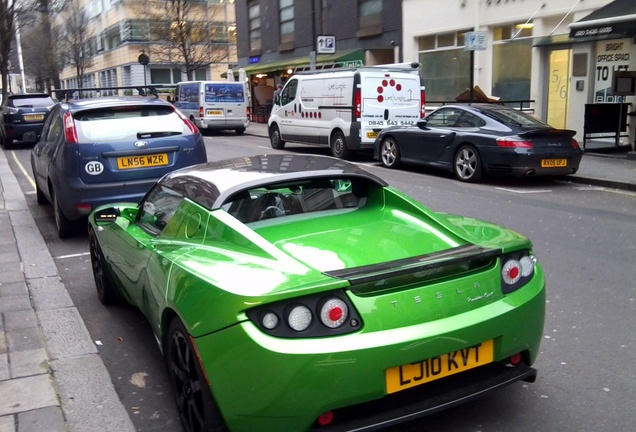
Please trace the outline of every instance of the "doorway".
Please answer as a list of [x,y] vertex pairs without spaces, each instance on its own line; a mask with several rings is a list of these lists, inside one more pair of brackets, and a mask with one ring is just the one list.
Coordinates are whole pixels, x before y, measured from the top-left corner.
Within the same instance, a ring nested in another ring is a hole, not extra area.
[[571,49],[564,49],[552,50],[549,54],[547,111],[547,123],[556,128],[560,128],[567,129],[568,121],[569,94],[570,88],[570,73]]

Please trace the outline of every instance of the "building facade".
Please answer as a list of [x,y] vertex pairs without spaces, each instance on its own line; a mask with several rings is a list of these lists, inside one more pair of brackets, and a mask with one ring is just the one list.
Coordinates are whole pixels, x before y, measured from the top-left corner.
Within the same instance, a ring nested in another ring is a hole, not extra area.
[[304,70],[395,63],[402,61],[402,10],[400,0],[236,0],[238,67],[244,70],[252,88],[253,111],[258,112],[259,108],[268,109],[276,85],[284,83],[291,74]]
[[[154,84],[170,85],[187,79],[186,66],[183,60],[183,52],[173,49],[171,44],[183,31],[189,44],[191,63],[198,67],[191,72],[191,79],[216,80],[237,62],[234,0],[182,0],[172,1],[118,0],[73,0],[79,2],[81,9],[86,15],[89,39],[85,53],[91,60],[82,77],[78,77],[76,66],[68,63],[61,73],[63,88],[131,86]],[[168,10],[171,4],[180,3],[180,10]],[[63,14],[57,24],[63,28],[66,24]],[[142,64],[140,55],[148,55],[148,64]]]
[[[636,71],[636,0],[451,0],[442,2],[435,0],[403,0],[403,40],[405,61],[420,61],[429,104],[433,101],[450,101],[469,87],[472,68],[472,82],[488,94],[513,103],[530,111],[553,126],[577,131],[577,140],[584,141],[584,133],[594,119],[589,113],[611,111],[618,102],[628,104],[620,116],[635,111],[636,97],[628,92],[614,92],[612,88],[615,71]],[[629,126],[621,144],[634,145],[634,124]],[[468,38],[481,38],[483,43],[472,45]],[[610,117],[609,122],[618,128],[619,119]]]

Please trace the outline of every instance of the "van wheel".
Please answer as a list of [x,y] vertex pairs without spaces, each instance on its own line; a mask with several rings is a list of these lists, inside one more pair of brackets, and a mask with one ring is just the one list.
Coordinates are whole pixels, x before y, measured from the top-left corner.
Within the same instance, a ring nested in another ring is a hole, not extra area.
[[271,147],[275,149],[283,149],[285,146],[285,142],[286,141],[282,140],[281,135],[279,129],[277,125],[273,125],[270,129],[270,139]]
[[384,140],[381,144],[380,153],[381,161],[384,166],[388,168],[396,168],[400,163],[400,157],[401,157],[398,145],[394,138],[389,137]]
[[246,129],[244,128],[239,128],[235,130],[236,134],[239,135],[243,135]]
[[343,159],[348,159],[350,153],[346,146],[346,141],[344,136],[341,131],[337,131],[333,133],[331,141],[331,146],[332,156]]
[[477,151],[472,145],[464,145],[457,152],[454,159],[454,172],[458,180],[465,182],[475,183],[480,181],[482,177],[482,165],[479,153]]

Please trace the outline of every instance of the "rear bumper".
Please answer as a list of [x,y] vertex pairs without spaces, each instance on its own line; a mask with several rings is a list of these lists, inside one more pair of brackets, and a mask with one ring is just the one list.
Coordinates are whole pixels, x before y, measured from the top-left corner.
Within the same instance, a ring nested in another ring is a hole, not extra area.
[[247,118],[229,119],[218,120],[216,119],[208,119],[204,118],[200,120],[202,129],[230,129],[247,128],[249,125],[249,121]]
[[[491,151],[487,149],[481,151],[482,158],[486,174],[493,176],[557,176],[573,174],[577,172],[582,156],[582,152],[579,154],[570,154],[548,153],[544,154],[528,153],[524,150],[511,150],[505,153],[498,149]],[[542,167],[541,162],[547,159],[566,159],[567,163],[566,167]]]
[[40,133],[43,127],[43,123],[27,124],[19,124],[5,123],[5,129],[7,134],[7,138],[18,140],[22,139],[23,135],[29,132],[35,132]]
[[81,180],[77,179],[71,182],[58,184],[56,189],[61,210],[68,219],[73,220],[77,220],[88,215],[91,211],[100,206],[117,202],[132,202],[137,203],[144,197],[146,193],[156,182],[159,178],[153,178],[140,181],[120,182],[104,184],[91,185],[83,183]]

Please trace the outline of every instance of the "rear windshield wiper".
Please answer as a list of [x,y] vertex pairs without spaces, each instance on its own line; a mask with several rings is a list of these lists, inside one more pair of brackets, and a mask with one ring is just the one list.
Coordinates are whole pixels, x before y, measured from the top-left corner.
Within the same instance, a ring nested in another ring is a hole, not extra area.
[[139,139],[148,138],[165,137],[170,136],[179,135],[183,134],[181,132],[171,131],[160,131],[156,132],[138,132],[137,134],[137,138]]

